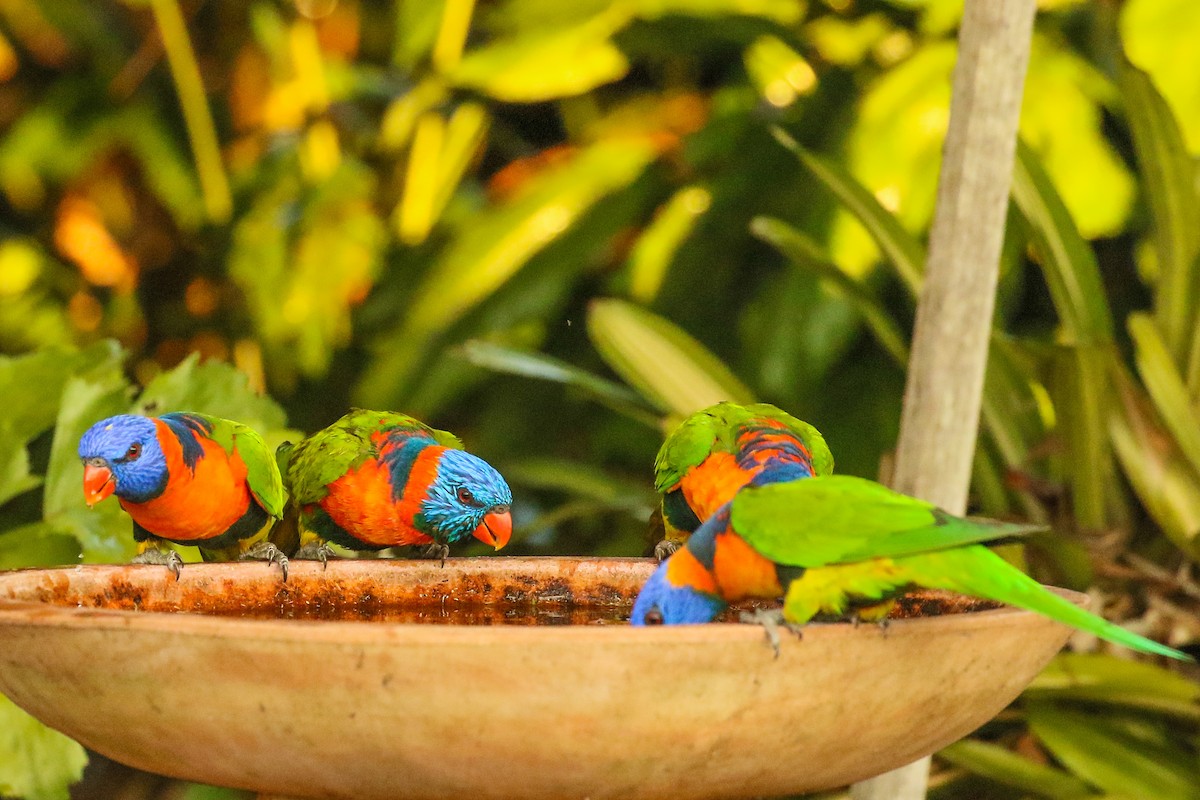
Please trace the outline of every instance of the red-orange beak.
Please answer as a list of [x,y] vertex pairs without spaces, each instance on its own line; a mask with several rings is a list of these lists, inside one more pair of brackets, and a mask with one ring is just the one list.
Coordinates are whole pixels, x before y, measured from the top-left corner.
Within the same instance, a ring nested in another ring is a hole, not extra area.
[[89,464],[85,464],[83,484],[86,504],[90,507],[111,495],[115,488],[115,481],[111,471],[108,467]]
[[482,523],[474,530],[472,535],[479,540],[494,547],[497,551],[504,547],[510,540],[512,529],[511,513],[508,507],[504,506],[492,511],[485,516]]

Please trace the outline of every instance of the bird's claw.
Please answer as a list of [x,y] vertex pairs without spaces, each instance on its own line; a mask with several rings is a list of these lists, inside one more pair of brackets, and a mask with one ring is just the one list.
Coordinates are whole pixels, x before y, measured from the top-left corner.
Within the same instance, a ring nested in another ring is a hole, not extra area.
[[752,611],[742,611],[739,615],[739,621],[748,624],[754,624],[762,626],[766,637],[774,652],[775,659],[779,657],[781,640],[780,633],[780,627],[785,628],[797,636],[797,638],[802,638],[802,626],[792,624],[786,621],[783,615],[782,609],[767,609],[757,608]]
[[334,555],[332,550],[326,542],[312,543],[303,546],[296,552],[292,558],[298,560],[316,560],[322,563],[323,569],[327,569],[329,559]]
[[449,554],[449,549],[448,545],[442,543],[434,542],[420,550],[418,556],[423,559],[435,559],[440,560],[442,568],[444,563]]
[[272,542],[259,542],[250,548],[240,556],[240,560],[258,560],[265,561],[271,564],[278,564],[282,573],[282,580],[286,583],[288,576],[289,558]]
[[183,562],[178,552],[172,549],[160,549],[156,547],[150,547],[134,557],[131,563],[138,564],[149,564],[165,566],[174,574],[176,581],[180,579]]
[[657,544],[654,549],[654,554],[659,562],[666,560],[683,545],[679,542],[664,539]]

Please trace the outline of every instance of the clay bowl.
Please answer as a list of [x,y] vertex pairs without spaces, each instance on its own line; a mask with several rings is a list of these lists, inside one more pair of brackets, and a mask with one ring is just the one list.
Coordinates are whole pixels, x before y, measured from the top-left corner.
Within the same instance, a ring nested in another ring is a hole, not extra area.
[[[844,785],[928,754],[979,727],[1011,701],[1065,642],[1069,629],[1034,614],[1005,608],[896,619],[889,625],[811,624],[800,639],[786,634],[777,658],[758,626],[729,624],[634,629],[620,622],[652,564],[640,559],[481,558],[445,561],[354,561],[294,564],[288,583],[263,563],[188,565],[178,583],[160,566],[95,566],[0,573],[0,691],[45,722],[115,760],[149,771],[219,785],[304,798],[714,798],[790,794]],[[906,606],[909,612],[969,610],[971,604],[932,596]]]

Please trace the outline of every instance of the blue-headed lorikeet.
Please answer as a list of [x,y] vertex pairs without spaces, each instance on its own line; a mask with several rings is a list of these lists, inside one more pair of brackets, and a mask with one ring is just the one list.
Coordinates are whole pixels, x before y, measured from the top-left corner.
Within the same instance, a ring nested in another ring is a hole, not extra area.
[[273,456],[257,432],[238,422],[196,413],[178,412],[154,418],[138,415],[119,415],[96,422],[80,439],[77,452],[84,464],[84,494],[89,507],[115,493],[123,509],[130,514],[139,551],[134,562],[165,564],[178,576],[182,562],[176,551],[160,546],[162,541],[198,547],[206,560],[229,560],[240,557],[260,559],[279,564],[286,580],[288,559],[267,537],[274,522],[282,516],[284,497],[280,475]]
[[796,478],[830,474],[833,470],[833,458],[819,430],[768,403],[745,405],[723,402],[693,414],[679,425],[665,441],[655,458],[655,487],[662,497],[659,511],[664,537],[654,549],[660,560],[675,551],[700,524],[726,503],[758,473],[769,467],[782,476],[782,470],[790,469]]
[[702,623],[712,620],[729,602],[748,597],[783,598],[782,619],[799,626],[819,615],[841,616],[865,607],[876,613],[889,599],[915,587],[942,589],[1024,608],[1127,647],[1186,660],[1184,653],[1133,633],[1088,612],[1048,590],[981,544],[1035,531],[1038,527],[955,517],[927,503],[895,492],[873,481],[847,476],[827,476],[796,480],[765,471],[756,478],[691,535],[684,547],[663,562],[642,589],[632,610],[633,625]]
[[352,550],[378,550],[404,545],[425,545],[429,556],[445,558],[449,545],[471,535],[498,550],[507,544],[511,535],[511,491],[501,475],[483,460],[462,450],[460,441],[450,433],[434,429],[404,414],[355,409],[328,427],[294,445],[284,444],[276,453],[298,519],[300,548],[295,557],[328,560],[329,542]]

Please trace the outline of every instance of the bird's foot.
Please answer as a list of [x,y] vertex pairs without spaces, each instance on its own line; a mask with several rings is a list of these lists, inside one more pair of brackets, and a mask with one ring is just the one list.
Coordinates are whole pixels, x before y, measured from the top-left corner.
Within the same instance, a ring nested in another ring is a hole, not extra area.
[[184,562],[178,552],[172,549],[161,549],[157,547],[148,547],[132,559],[131,563],[138,564],[149,564],[165,566],[173,573],[178,582]]
[[670,557],[675,552],[683,546],[682,543],[664,539],[657,544],[654,549],[654,554],[658,561],[663,561]]
[[331,557],[335,557],[333,552],[327,542],[311,542],[303,546],[292,556],[292,560],[316,560],[322,562],[323,568],[327,568],[328,561]]
[[449,549],[448,545],[442,543],[434,542],[423,548],[419,549],[418,553],[418,557],[424,559],[435,559],[440,560],[442,568],[444,563],[449,554]]
[[271,564],[278,564],[281,570],[283,582],[287,582],[289,559],[273,542],[262,541],[255,544],[240,555],[240,560],[258,560],[265,561]]
[[785,620],[782,609],[767,609],[757,608],[752,611],[744,611],[739,614],[739,619],[742,623],[759,625],[763,627],[767,640],[774,652],[775,658],[779,658],[781,641],[780,628],[785,628],[797,636],[797,638],[802,638],[802,626],[795,625]]

